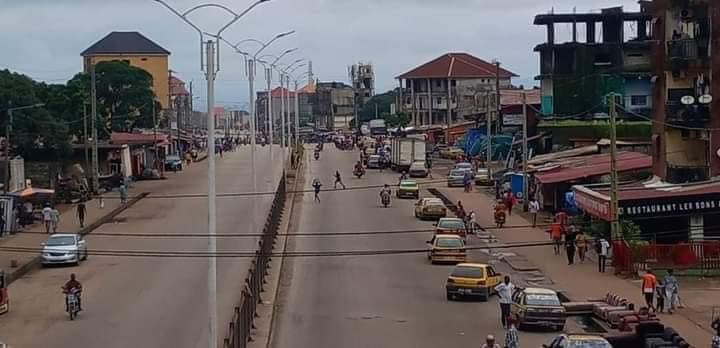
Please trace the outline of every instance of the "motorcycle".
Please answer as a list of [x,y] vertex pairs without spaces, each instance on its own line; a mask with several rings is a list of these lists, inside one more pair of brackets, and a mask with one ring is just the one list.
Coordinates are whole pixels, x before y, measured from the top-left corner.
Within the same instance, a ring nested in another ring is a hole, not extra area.
[[356,168],[353,173],[359,180],[365,173],[365,171],[364,169]]
[[314,154],[314,158],[315,160],[319,160],[320,156],[319,152],[316,151]]
[[382,192],[384,193],[381,193],[381,202],[384,207],[385,208],[387,208],[389,206],[390,202],[390,193],[386,192]]
[[494,215],[496,225],[498,228],[502,228],[505,223],[506,219],[506,215],[504,211],[496,211]]
[[79,290],[75,289],[66,292],[66,309],[68,314],[71,321],[75,319],[79,312]]

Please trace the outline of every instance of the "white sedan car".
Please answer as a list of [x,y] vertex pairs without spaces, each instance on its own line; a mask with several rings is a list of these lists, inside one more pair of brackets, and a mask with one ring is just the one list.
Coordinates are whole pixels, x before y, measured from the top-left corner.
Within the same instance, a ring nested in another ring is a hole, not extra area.
[[43,265],[58,264],[71,264],[78,265],[81,260],[86,260],[88,256],[87,246],[81,235],[77,234],[53,234],[46,241],[42,243],[43,248],[41,253]]

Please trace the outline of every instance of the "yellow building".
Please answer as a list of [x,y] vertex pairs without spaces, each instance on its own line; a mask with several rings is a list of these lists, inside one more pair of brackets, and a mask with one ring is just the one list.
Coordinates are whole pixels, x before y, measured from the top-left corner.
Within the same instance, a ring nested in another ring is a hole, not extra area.
[[164,110],[170,107],[169,84],[169,58],[170,52],[144,36],[138,32],[112,32],[81,53],[84,65],[84,69],[87,73],[92,65],[105,61],[125,61],[132,66],[146,70],[153,78],[153,91]]

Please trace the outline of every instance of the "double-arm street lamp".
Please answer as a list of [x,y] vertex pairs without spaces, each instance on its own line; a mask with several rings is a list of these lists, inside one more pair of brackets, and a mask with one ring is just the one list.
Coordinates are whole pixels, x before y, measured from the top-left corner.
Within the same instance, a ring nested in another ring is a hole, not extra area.
[[[294,105],[295,109],[295,118],[294,122],[288,119],[287,127],[288,139],[288,143],[292,133],[290,130],[290,124],[295,123],[294,145],[297,146],[298,144],[298,130],[299,126],[298,105],[297,82],[294,89],[295,91],[295,101]],[[305,59],[298,59],[285,68],[284,71],[287,89],[290,91],[290,83],[292,74],[299,68],[306,66]],[[290,111],[290,97],[288,97],[288,117],[293,114]]]
[[[10,172],[10,150],[11,146],[10,137],[12,129],[13,121],[13,112],[22,110],[38,108],[42,107],[46,104],[42,103],[35,104],[17,107],[8,108],[6,111],[7,115],[7,120],[5,132],[5,161],[6,159],[5,167],[3,189],[3,193],[7,193],[9,184]],[[0,231],[1,234],[4,231]]]
[[[209,328],[208,343],[209,347],[217,347],[218,342],[217,317],[217,260],[215,256],[217,248],[215,235],[217,226],[216,217],[216,168],[214,150],[215,152],[215,118],[213,113],[214,101],[214,82],[219,69],[220,56],[219,52],[220,48],[218,44],[221,36],[224,31],[257,6],[270,0],[257,0],[243,11],[238,13],[224,5],[212,3],[201,4],[182,12],[175,9],[162,0],[153,0],[166,8],[195,30],[199,36],[201,68],[206,74],[207,84],[208,152],[208,251],[210,255],[208,262],[208,306]],[[219,8],[231,15],[231,19],[212,35],[202,30],[187,17],[192,13],[203,8]],[[206,35],[210,38],[205,42]]]
[[[293,77],[295,93],[295,139],[294,139],[296,146],[299,144],[299,112],[300,114],[299,105],[299,81],[304,78],[311,76],[312,72],[310,71],[306,71],[301,74],[295,77]],[[306,65],[304,64],[296,67],[297,68]]]

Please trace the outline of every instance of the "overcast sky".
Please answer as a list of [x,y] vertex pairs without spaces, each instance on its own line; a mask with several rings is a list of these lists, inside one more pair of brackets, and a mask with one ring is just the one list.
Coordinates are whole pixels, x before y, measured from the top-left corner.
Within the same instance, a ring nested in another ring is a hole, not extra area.
[[[276,42],[266,52],[275,54],[296,46],[300,50],[286,61],[302,58],[312,60],[315,76],[323,81],[347,81],[347,66],[360,61],[374,63],[377,91],[382,92],[398,86],[395,76],[447,52],[467,52],[489,61],[496,58],[503,62],[504,67],[520,75],[515,84],[534,84],[533,78],[538,72],[538,57],[532,47],[545,40],[545,28],[532,25],[534,15],[549,12],[553,7],[556,13],[569,12],[576,6],[578,12],[597,11],[601,8],[622,5],[628,10],[638,10],[637,2],[633,0],[302,0],[272,0],[256,8],[223,35],[234,43],[245,38],[266,40],[283,31],[296,30],[294,35]],[[171,52],[170,66],[182,80],[195,82],[196,105],[202,105],[205,99],[204,75],[200,72],[198,36],[192,29],[153,0],[0,0],[0,67],[24,73],[34,78],[61,84],[81,70],[80,52],[111,31],[139,31]],[[216,103],[231,107],[245,107],[248,99],[248,85],[240,56],[225,48],[222,52],[222,63],[216,88]],[[197,11],[191,17],[203,30],[214,31],[229,19],[223,11],[211,8]],[[169,4],[184,10],[206,1],[214,1],[240,11],[251,4],[251,0],[166,0]],[[568,37],[570,29],[558,28],[558,35]],[[248,50],[256,49],[253,43],[242,44]],[[264,78],[257,80],[256,85],[265,86]]]

